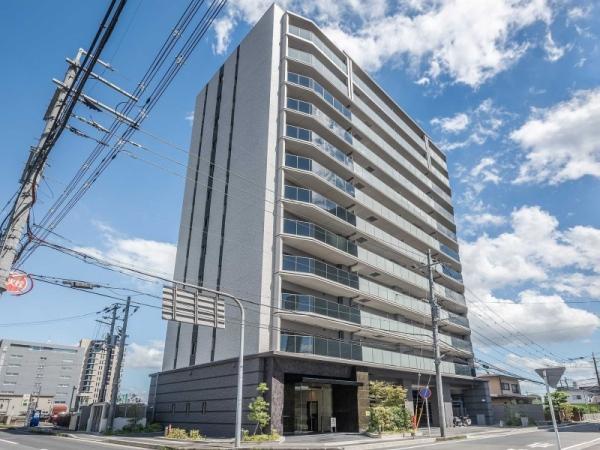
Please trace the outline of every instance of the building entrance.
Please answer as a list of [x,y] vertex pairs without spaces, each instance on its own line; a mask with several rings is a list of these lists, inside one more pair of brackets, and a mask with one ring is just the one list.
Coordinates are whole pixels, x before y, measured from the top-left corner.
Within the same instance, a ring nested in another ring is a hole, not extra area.
[[356,383],[340,381],[336,385],[337,380],[326,380],[320,381],[304,377],[301,381],[286,380],[284,394],[283,424],[285,433],[324,433],[336,431],[356,431],[358,427],[357,398]]

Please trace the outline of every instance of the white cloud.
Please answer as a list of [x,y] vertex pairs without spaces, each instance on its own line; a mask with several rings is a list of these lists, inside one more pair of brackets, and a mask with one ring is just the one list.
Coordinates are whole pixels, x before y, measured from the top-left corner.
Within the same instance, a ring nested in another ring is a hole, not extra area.
[[572,20],[576,20],[581,19],[588,17],[592,9],[592,5],[588,5],[586,8],[579,6],[571,8],[567,13],[567,17]]
[[555,62],[562,58],[566,52],[570,49],[570,46],[561,47],[555,43],[553,39],[550,31],[548,31],[545,40],[544,45],[544,49],[546,53],[546,59],[551,62]]
[[[600,326],[600,318],[588,311],[570,306],[560,295],[544,295],[532,290],[521,291],[516,300],[499,299],[489,294],[485,298],[478,296],[484,303],[467,294],[471,314],[470,319],[471,325],[474,329],[479,330],[496,344],[521,344],[528,341],[527,337],[535,342],[558,343],[590,337]],[[482,339],[480,344],[485,346],[490,344]],[[474,336],[475,341],[479,340],[479,336]],[[518,336],[513,330],[518,330]]]
[[441,118],[435,118],[431,120],[431,124],[434,125],[440,126],[444,132],[452,133],[456,133],[465,129],[470,121],[468,116],[464,113],[459,113],[452,117]]
[[504,216],[491,214],[492,213],[487,213],[475,214],[469,214],[464,216],[464,221],[478,227],[485,226],[498,226],[502,225],[506,223],[506,219]]
[[186,122],[187,120],[192,126],[194,119],[194,111],[190,111],[185,117]]
[[[511,114],[506,111],[502,108],[495,106],[491,98],[483,100],[477,107],[458,114],[450,118],[435,118],[430,122],[435,125],[442,125],[442,130],[446,120],[450,121],[450,125],[454,125],[453,130],[447,130],[467,137],[462,137],[458,140],[450,141],[445,139],[441,141],[440,146],[447,151],[474,146],[482,146],[490,139],[494,139],[498,137],[502,126],[504,125],[506,120]],[[460,130],[457,126],[465,125]]]
[[[600,242],[600,229],[579,226],[560,231],[556,217],[536,206],[525,206],[511,213],[510,222],[511,230],[492,237],[485,234],[470,242],[461,242],[461,258],[465,283],[469,289],[466,295],[471,310],[472,326],[497,342],[499,338],[494,329],[506,335],[503,330],[489,326],[490,321],[497,320],[506,328],[515,329],[537,341],[556,342],[579,339],[588,337],[600,327],[600,320],[596,315],[567,303],[563,296],[600,295],[600,256],[596,251]],[[514,299],[504,299],[494,295],[494,291],[513,287],[517,293]],[[521,286],[527,287],[519,292]]]
[[172,277],[174,269],[176,250],[176,246],[170,243],[140,238],[136,238],[124,237],[108,225],[101,223],[95,223],[96,227],[100,230],[103,238],[102,248],[92,247],[79,247],[75,249],[102,259],[107,259],[128,266],[149,271],[155,273]]
[[128,345],[125,360],[126,358],[125,367],[130,368],[159,369],[162,367],[162,363],[164,347],[164,341],[151,341],[147,344],[141,344],[134,342]]
[[518,143],[525,153],[525,160],[520,168],[516,183],[542,183],[557,184],[570,180],[575,180],[588,175],[600,178],[600,97],[600,88],[576,92],[571,99],[557,104],[547,109],[534,110],[527,122],[510,134],[511,139]]
[[[437,0],[409,2],[398,5],[388,1],[342,0],[335,2],[325,2],[314,0],[287,0],[277,2],[284,7],[311,17],[320,24],[331,39],[343,48],[367,70],[377,70],[390,61],[394,62],[405,61],[419,73],[418,77],[420,84],[426,83],[423,79],[435,80],[445,75],[454,82],[476,87],[510,67],[523,56],[529,46],[528,42],[519,38],[519,32],[538,22],[552,23],[552,10],[547,0],[498,0],[491,2],[475,2],[468,0]],[[268,7],[271,1],[237,0],[230,2],[227,15],[217,23],[215,51],[224,52],[232,30],[240,20],[253,24]]]

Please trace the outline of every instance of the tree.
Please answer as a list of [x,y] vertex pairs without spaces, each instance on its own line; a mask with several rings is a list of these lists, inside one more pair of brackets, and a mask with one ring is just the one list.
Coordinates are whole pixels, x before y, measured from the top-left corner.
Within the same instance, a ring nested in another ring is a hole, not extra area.
[[263,382],[258,384],[257,389],[258,395],[250,402],[249,407],[250,412],[248,415],[249,420],[256,423],[254,434],[256,435],[257,431],[260,431],[260,435],[264,433],[264,429],[270,424],[269,403],[264,398],[264,394],[269,390],[267,384]]
[[[573,413],[572,409],[568,408],[568,396],[565,392],[561,391],[555,391],[549,395],[553,396],[552,397],[553,408],[556,416],[557,416],[560,422],[563,418],[570,421]],[[550,415],[548,399],[547,394],[544,399],[545,411]]]
[[386,431],[402,431],[408,429],[410,425],[410,415],[405,407],[406,394],[406,390],[401,386],[379,381],[371,381],[369,385],[369,395],[371,403],[370,414],[370,429],[380,433]]

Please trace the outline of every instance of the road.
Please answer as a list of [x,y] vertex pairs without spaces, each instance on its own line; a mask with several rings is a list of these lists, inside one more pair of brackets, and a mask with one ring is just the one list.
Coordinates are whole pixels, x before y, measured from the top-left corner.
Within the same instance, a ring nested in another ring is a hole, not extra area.
[[85,441],[66,437],[62,437],[38,434],[25,434],[16,432],[4,431],[0,431],[0,450],[80,450],[84,449],[89,450],[140,450],[142,447],[132,447],[119,445],[108,443],[101,443],[89,440]]
[[[540,430],[532,429],[525,432],[520,430],[480,436],[461,440],[429,444],[399,446],[398,450],[418,449],[431,450],[527,450],[543,449],[552,450],[557,449],[554,430]],[[600,449],[600,424],[579,424],[560,427],[560,434],[562,450]]]
[[[505,432],[476,436],[466,439],[444,442],[419,444],[406,442],[398,446],[396,450],[422,449],[427,450],[534,450],[539,449],[556,450],[555,436],[552,430],[538,430],[533,428],[525,430],[509,430]],[[78,450],[82,449],[99,450],[138,450],[142,447],[133,447],[95,441],[45,435],[25,434],[16,432],[0,431],[0,450]],[[561,427],[560,433],[562,445],[562,450],[574,450],[593,449],[600,450],[600,424],[580,424]],[[356,445],[356,450],[361,447]]]

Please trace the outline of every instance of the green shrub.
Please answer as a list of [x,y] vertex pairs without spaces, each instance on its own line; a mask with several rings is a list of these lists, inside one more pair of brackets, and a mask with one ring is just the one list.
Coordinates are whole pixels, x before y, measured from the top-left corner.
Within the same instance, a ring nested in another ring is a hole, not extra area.
[[156,432],[161,432],[163,429],[162,425],[159,423],[151,423],[147,425],[145,429],[145,432],[151,433]]
[[268,390],[267,384],[263,382],[258,385],[257,388],[258,395],[249,403],[248,407],[250,411],[248,415],[248,419],[256,424],[254,432],[255,436],[258,431],[261,436],[264,429],[268,427],[270,422],[269,407],[269,403],[264,399],[264,395]]
[[280,435],[275,431],[270,434],[258,434],[250,435],[248,430],[242,430],[243,434],[242,440],[245,442],[261,442],[276,441],[280,439]]
[[369,394],[371,405],[370,412],[369,431],[378,433],[387,432],[399,432],[409,430],[411,426],[410,415],[405,406],[406,390],[401,386],[379,381],[372,381],[369,385]]
[[194,440],[200,440],[204,438],[200,431],[195,429],[189,431],[189,439]]
[[182,440],[186,440],[188,439],[188,435],[186,430],[181,428],[177,428],[173,427],[168,431],[166,437],[171,439]]

